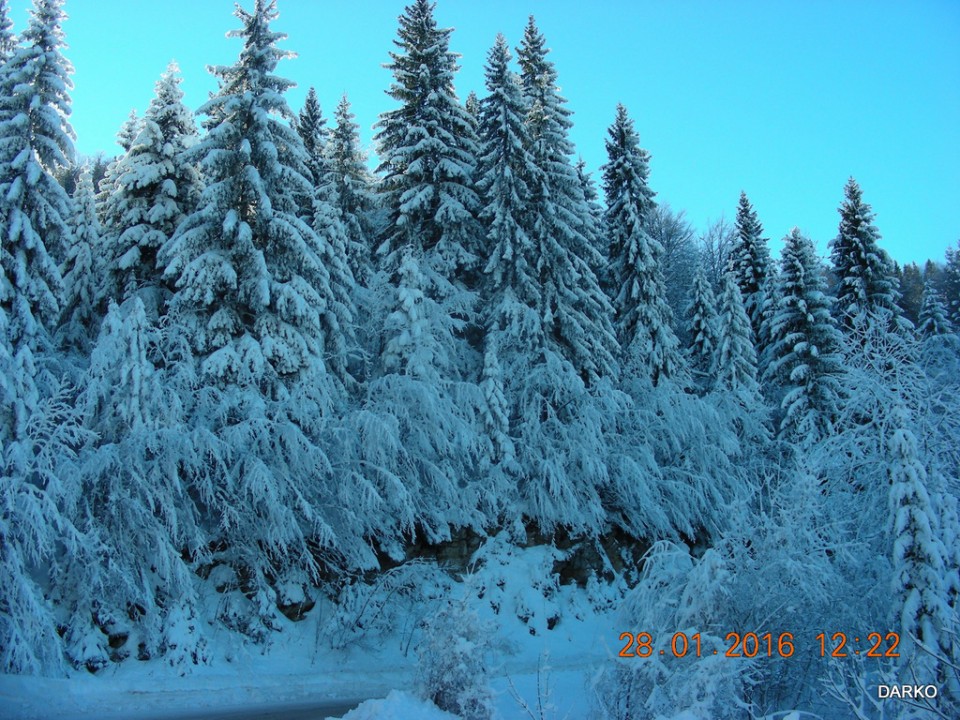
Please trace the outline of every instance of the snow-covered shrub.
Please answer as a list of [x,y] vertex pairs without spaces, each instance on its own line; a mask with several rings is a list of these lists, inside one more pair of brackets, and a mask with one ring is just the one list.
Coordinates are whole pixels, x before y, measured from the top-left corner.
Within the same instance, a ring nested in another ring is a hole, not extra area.
[[336,608],[332,616],[323,626],[323,632],[332,648],[341,649],[354,644],[363,644],[369,635],[379,644],[385,634],[393,633],[399,638],[405,654],[420,623],[450,591],[452,581],[436,565],[426,562],[412,561],[376,575],[370,583],[359,577],[345,584],[337,591]]
[[[683,710],[698,718],[740,718],[747,706],[743,699],[754,680],[755,660],[725,657],[726,610],[731,604],[731,579],[735,570],[721,552],[711,549],[696,561],[684,546],[660,541],[648,553],[641,583],[626,601],[623,617],[627,632],[651,634],[650,656],[623,658],[604,670],[597,683],[597,715],[604,720],[651,720]],[[693,652],[682,658],[674,657],[671,650],[660,656],[658,650],[669,646],[673,633],[684,632],[693,648],[693,636],[699,634],[700,657],[694,657]],[[647,652],[634,646],[628,651]]]
[[[820,700],[810,691],[820,667],[800,662],[816,635],[826,629],[882,624],[872,605],[843,590],[867,593],[867,586],[850,582],[841,574],[847,550],[838,546],[834,524],[825,522],[827,500],[818,481],[787,453],[783,454],[786,467],[780,475],[771,472],[747,495],[725,509],[730,522],[698,558],[686,546],[660,541],[648,553],[640,583],[625,600],[621,630],[652,635],[650,656],[623,658],[605,671],[597,690],[602,718],[653,718],[683,710],[704,718],[742,717],[750,712],[771,713]],[[749,658],[741,645],[739,656],[725,657],[736,639],[729,633],[755,633],[759,641],[756,656]],[[684,657],[674,657],[671,645],[674,633],[685,633],[691,649]],[[693,636],[699,634],[700,657],[696,657]]]
[[484,720],[491,717],[493,708],[488,665],[493,633],[491,623],[481,623],[476,613],[464,601],[446,600],[437,611],[422,623],[423,636],[416,649],[419,658],[418,673],[418,688],[422,697],[431,701],[439,708],[453,713],[466,720]]

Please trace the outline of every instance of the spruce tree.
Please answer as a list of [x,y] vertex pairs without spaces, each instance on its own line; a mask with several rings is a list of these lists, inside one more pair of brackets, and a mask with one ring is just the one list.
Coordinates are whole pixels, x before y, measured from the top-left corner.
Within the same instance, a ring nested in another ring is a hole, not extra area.
[[121,146],[123,153],[110,159],[104,170],[103,176],[96,185],[98,191],[96,195],[98,216],[105,233],[109,234],[119,227],[119,219],[116,215],[117,207],[113,200],[113,196],[116,184],[119,163],[130,149],[138,134],[142,121],[137,115],[136,110],[132,109],[128,118],[121,126],[115,137],[117,144]]
[[62,280],[58,265],[72,244],[72,207],[68,196],[54,176],[73,160],[72,131],[68,123],[71,66],[63,56],[61,0],[37,0],[20,45],[0,68],[0,325],[0,507],[0,637],[0,672],[47,674],[61,669],[63,644],[50,598],[61,589],[71,559],[82,557],[92,540],[77,531],[69,512],[81,491],[72,474],[77,450],[84,442],[69,395],[48,371],[51,352],[49,334],[59,319],[62,297]]
[[475,124],[479,122],[480,106],[480,99],[474,91],[470,91],[467,96],[464,102],[464,108],[473,119]]
[[898,298],[897,302],[900,313],[913,324],[917,325],[921,307],[924,288],[923,277],[919,266],[915,263],[909,263],[901,266],[894,261],[894,272],[897,282]]
[[603,209],[599,200],[599,194],[592,177],[583,159],[579,158],[574,167],[579,181],[588,211],[584,231],[590,245],[594,251],[589,258],[594,264],[591,268],[602,288],[606,289],[607,285],[606,274],[608,270],[608,250],[603,223]]
[[338,206],[336,186],[329,171],[326,157],[322,155],[315,159],[317,181],[313,193],[311,225],[319,240],[319,257],[329,276],[330,293],[321,313],[321,322],[325,339],[325,360],[328,368],[346,385],[353,386],[355,369],[359,361],[355,328],[357,320],[356,293],[356,280],[350,266],[350,240]]
[[296,129],[301,138],[309,160],[308,166],[311,171],[311,176],[315,183],[322,181],[325,169],[321,164],[329,134],[319,101],[314,87],[310,87],[296,123]]
[[899,318],[904,323],[897,302],[898,298],[891,259],[879,246],[880,233],[873,224],[874,214],[870,206],[863,201],[861,189],[854,179],[850,177],[844,189],[845,199],[838,210],[841,216],[838,235],[831,243],[831,258],[837,281],[836,290],[836,313],[843,328],[848,330],[871,317],[884,316],[884,322],[892,323]]
[[347,236],[348,262],[355,279],[365,287],[369,284],[373,270],[373,245],[375,234],[372,216],[376,202],[373,192],[373,179],[367,167],[367,157],[360,143],[359,130],[346,95],[343,95],[334,113],[335,126],[329,133],[327,148],[330,181],[333,185],[335,202]]
[[922,299],[918,320],[919,321],[918,330],[922,336],[927,337],[946,335],[954,332],[954,328],[948,317],[947,309],[940,296],[931,283],[924,283]]
[[[478,185],[483,201],[481,216],[488,236],[483,301],[485,331],[481,419],[492,446],[494,465],[486,475],[485,487],[502,502],[500,510],[513,507],[514,531],[522,533],[521,519],[531,520],[546,533],[561,525],[576,533],[598,533],[605,518],[604,500],[622,496],[611,489],[609,429],[613,426],[611,407],[624,399],[607,384],[598,365],[586,366],[581,355],[587,342],[603,342],[610,322],[598,324],[600,334],[583,341],[578,329],[591,326],[590,301],[610,312],[587,261],[588,249],[583,230],[587,209],[580,182],[567,157],[565,168],[555,167],[551,170],[571,183],[563,191],[580,193],[579,216],[568,218],[580,228],[576,247],[572,233],[565,238],[546,237],[541,218],[559,208],[537,208],[537,198],[545,196],[548,187],[561,187],[556,176],[548,186],[543,156],[538,158],[529,120],[530,106],[519,79],[510,67],[510,51],[504,38],[499,35],[486,60],[486,96],[481,100],[479,131],[481,142]],[[576,268],[583,286],[574,290],[562,273]],[[582,306],[575,306],[575,291],[594,292]],[[614,367],[612,356],[594,358],[607,372]],[[556,139],[565,142],[566,125]]]
[[770,321],[770,348],[766,371],[768,379],[782,389],[780,435],[809,445],[815,443],[831,433],[839,412],[842,384],[841,336],[830,313],[831,299],[825,294],[825,279],[812,242],[795,228],[786,239],[781,259],[780,282],[777,305]]
[[947,248],[942,285],[942,291],[948,314],[948,318],[955,327],[960,327],[960,240],[955,248]]
[[479,116],[480,151],[477,183],[483,205],[480,215],[487,233],[486,277],[483,287],[484,326],[486,334],[482,388],[486,397],[485,425],[494,446],[496,459],[507,465],[512,464],[514,445],[510,423],[512,399],[505,395],[518,378],[505,377],[499,354],[503,354],[509,372],[517,372],[519,365],[530,365],[525,352],[531,347],[542,348],[546,340],[536,317],[541,291],[534,268],[535,258],[527,216],[530,193],[526,179],[535,171],[529,151],[529,140],[524,122],[526,111],[517,76],[509,67],[511,55],[505,38],[499,34],[488,55],[485,71],[488,95],[480,101]]
[[716,389],[731,391],[751,397],[756,397],[759,403],[759,386],[757,382],[756,353],[752,338],[752,333],[737,281],[733,272],[724,276],[723,295],[721,300],[718,345],[714,355],[713,372]]
[[565,100],[559,93],[556,68],[548,58],[545,40],[531,15],[517,52],[523,93],[527,106],[527,122],[531,154],[535,170],[528,180],[531,195],[529,219],[535,251],[533,266],[542,290],[542,301],[537,310],[546,335],[555,338],[562,348],[562,354],[588,382],[603,376],[617,376],[617,340],[610,320],[612,309],[592,270],[603,262],[585,234],[591,212],[571,160],[574,149],[568,135],[572,124]]
[[[528,213],[530,198],[528,179],[536,172],[529,149],[529,140],[524,122],[526,109],[515,74],[509,69],[510,53],[504,37],[498,34],[495,44],[488,55],[486,74],[487,95],[480,104],[480,151],[477,186],[484,204],[480,215],[487,230],[487,253],[485,267],[488,280],[485,286],[484,299],[487,306],[494,306],[503,301],[504,292],[533,310],[539,307],[541,291],[534,268],[536,259],[530,232]],[[487,330],[496,328],[505,318],[494,319],[491,325],[492,315],[488,315]]]
[[329,275],[331,294],[321,316],[327,342],[325,359],[329,368],[346,384],[352,385],[354,379],[349,370],[356,343],[354,329],[357,315],[354,300],[355,279],[349,265],[349,241],[337,200],[336,184],[331,174],[327,148],[329,134],[315,90],[311,87],[295,125],[306,152],[312,192],[298,197],[302,216],[307,219],[320,240],[321,260]]
[[415,0],[399,18],[400,27],[388,68],[393,72],[394,82],[387,94],[401,105],[381,115],[375,137],[381,162],[383,202],[390,215],[379,252],[386,256],[388,268],[397,269],[403,255],[411,252],[440,286],[424,288],[432,298],[445,295],[455,274],[465,272],[472,277],[477,273],[478,229],[475,217],[479,201],[472,184],[477,150],[473,121],[455,95],[453,80],[458,67],[456,54],[449,50],[450,29],[438,28],[434,15],[434,5],[428,0]]
[[138,639],[140,657],[156,657],[166,652],[166,660],[196,662],[202,645],[202,623],[191,621],[189,631],[177,627],[179,617],[197,615],[197,578],[183,557],[207,556],[207,534],[197,485],[187,490],[182,479],[192,474],[195,453],[206,454],[194,431],[181,423],[186,396],[160,364],[163,345],[160,328],[150,320],[142,300],[135,296],[121,306],[110,302],[84,376],[79,401],[86,426],[97,433],[98,441],[85,456],[81,469],[84,491],[80,514],[105,541],[103,552],[108,559],[99,574],[102,594],[88,599],[102,631],[86,632],[83,622],[75,623],[67,640],[67,654],[77,663],[105,662],[107,633],[129,634]]
[[653,208],[653,191],[647,186],[649,153],[639,147],[639,138],[625,108],[618,104],[615,121],[609,129],[606,144],[608,163],[602,168],[606,199],[605,226],[610,245],[609,256],[611,260],[619,340],[624,353],[624,369],[626,373],[648,378],[656,385],[661,379],[676,377],[681,371],[679,343],[671,327],[672,313],[668,304],[660,263],[663,249],[646,231]]
[[693,369],[702,374],[709,373],[719,340],[718,323],[717,300],[707,279],[703,264],[697,266],[691,293],[691,299],[687,309],[688,325],[688,333],[691,339],[688,351],[688,356]]
[[[125,153],[130,151],[138,137],[143,126],[143,120],[138,117],[137,110],[132,108],[128,117],[119,130],[116,138],[117,142]],[[168,73],[173,69],[168,66]]]
[[109,240],[110,297],[120,303],[136,294],[142,297],[150,315],[155,318],[161,313],[168,294],[158,262],[158,251],[170,240],[180,223],[197,205],[202,187],[198,167],[186,158],[186,153],[198,140],[194,115],[184,106],[179,69],[173,61],[157,83],[155,94],[140,125],[140,130],[126,154],[114,168],[112,188],[106,203],[106,212],[111,221]]
[[[177,284],[168,312],[176,331],[185,337],[195,362],[184,361],[185,383],[200,385],[190,416],[201,451],[204,447],[218,470],[212,477],[192,471],[184,481],[205,501],[205,513],[223,549],[218,559],[233,574],[232,591],[221,611],[227,624],[258,639],[276,624],[286,582],[307,583],[317,580],[317,553],[322,553],[330,564],[370,567],[372,552],[362,538],[379,532],[394,519],[372,511],[384,501],[376,490],[356,487],[367,482],[347,469],[353,445],[325,440],[344,405],[342,388],[327,371],[324,352],[347,345],[331,335],[323,317],[338,303],[324,259],[332,252],[299,214],[298,198],[310,194],[308,158],[283,94],[293,83],[274,74],[279,61],[291,55],[277,46],[286,36],[269,28],[277,14],[273,0],[256,0],[252,11],[236,8],[242,27],[229,35],[244,40],[237,63],[214,68],[220,90],[200,109],[212,121],[209,131],[187,156],[200,162],[207,183],[196,210],[186,217],[162,252],[167,276]],[[334,475],[330,453],[336,450],[344,472]]]
[[4,65],[7,61],[13,55],[17,45],[17,40],[13,30],[13,23],[9,16],[8,0],[0,0],[0,66]]
[[763,229],[758,219],[757,214],[745,193],[741,192],[736,218],[736,237],[730,252],[730,266],[744,302],[744,306],[749,318],[755,341],[763,348],[762,328],[768,276],[771,272],[771,261],[766,239],[762,237]]
[[322,262],[320,243],[312,229],[298,217],[297,194],[311,194],[306,155],[298,134],[280,118],[293,118],[283,94],[293,83],[273,74],[279,60],[291,55],[275,45],[286,36],[268,29],[276,14],[274,1],[256,0],[254,12],[236,9],[244,28],[230,34],[244,39],[244,48],[236,65],[213,68],[222,88],[200,111],[221,119],[187,157],[200,160],[207,184],[196,210],[182,221],[163,253],[167,277],[176,282],[176,292],[171,304],[179,322],[184,323],[208,376],[224,383],[241,379],[268,387],[295,378],[312,367],[324,352],[319,313],[330,297],[329,275]]
[[64,279],[65,293],[60,323],[59,336],[69,346],[77,347],[83,352],[88,352],[96,334],[102,314],[101,302],[104,296],[103,277],[105,265],[103,260],[102,231],[97,214],[91,169],[88,165],[82,172],[73,201],[75,209],[72,243],[61,271]]
[[30,413],[38,402],[37,353],[42,352],[59,317],[63,287],[58,265],[71,243],[72,208],[69,197],[55,178],[56,171],[67,166],[73,157],[73,132],[67,120],[70,111],[71,65],[60,53],[63,46],[61,0],[37,0],[28,27],[22,36],[23,44],[0,70],[0,87],[5,88],[0,101],[0,235],[4,238],[0,251],[0,322],[4,327],[5,357],[10,364],[2,373],[5,379],[0,425],[0,439],[23,438]]
[[[481,511],[498,500],[480,497],[475,471],[482,445],[476,421],[482,399],[474,381],[479,369],[478,359],[464,336],[474,317],[478,224],[474,215],[480,201],[473,187],[476,144],[473,122],[455,96],[453,84],[457,56],[448,50],[451,30],[438,28],[430,1],[416,0],[399,19],[397,51],[390,54],[394,81],[388,93],[401,106],[380,116],[376,138],[384,176],[379,199],[387,216],[378,250],[384,262],[369,284],[375,302],[370,323],[377,323],[375,365],[371,370],[360,409],[348,417],[366,441],[354,448],[356,474],[381,487],[387,509],[384,519],[399,533],[416,534],[434,543],[450,537],[451,527],[482,527]],[[384,532],[385,549],[392,554],[403,553],[390,532]],[[352,150],[344,159],[348,170],[359,154]],[[344,146],[354,144],[352,129],[346,127]]]
[[[922,676],[929,673],[942,683],[944,669],[938,658],[949,657],[951,645],[949,633],[953,626],[949,613],[947,588],[944,582],[945,549],[941,541],[938,517],[932,505],[928,488],[928,474],[919,456],[916,439],[907,424],[907,412],[899,406],[892,411],[885,444],[888,467],[890,520],[892,531],[893,590],[894,600],[893,615],[906,649],[915,653]],[[922,653],[916,649],[911,637],[923,644],[929,651]]]

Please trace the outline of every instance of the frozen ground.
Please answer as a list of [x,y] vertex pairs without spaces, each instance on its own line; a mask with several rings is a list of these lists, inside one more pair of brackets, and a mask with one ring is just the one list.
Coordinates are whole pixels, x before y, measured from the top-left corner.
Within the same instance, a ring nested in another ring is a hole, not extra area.
[[604,586],[558,586],[551,570],[556,551],[542,547],[520,550],[492,541],[475,556],[474,572],[462,581],[444,585],[444,577],[428,566],[417,567],[393,584],[386,583],[373,593],[360,594],[344,606],[318,605],[301,623],[291,623],[264,648],[223,630],[208,639],[209,664],[185,668],[168,666],[161,660],[142,662],[131,660],[102,669],[96,676],[80,670],[65,679],[0,676],[0,718],[62,718],[66,720],[141,720],[212,717],[225,718],[257,717],[316,718],[339,716],[360,701],[369,700],[345,716],[352,720],[416,718],[424,720],[452,717],[429,709],[416,698],[418,628],[452,597],[466,609],[465,617],[482,629],[486,647],[477,647],[489,669],[495,705],[500,717],[554,720],[585,718],[589,714],[591,681],[600,665],[618,651],[617,590]]

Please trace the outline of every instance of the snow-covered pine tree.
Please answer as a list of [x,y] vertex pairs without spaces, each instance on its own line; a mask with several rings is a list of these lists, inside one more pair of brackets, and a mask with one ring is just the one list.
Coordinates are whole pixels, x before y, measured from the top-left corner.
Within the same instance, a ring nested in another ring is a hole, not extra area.
[[713,372],[716,389],[736,392],[747,397],[756,397],[759,403],[759,386],[757,382],[756,351],[753,342],[749,318],[745,309],[735,274],[731,272],[725,275],[720,310],[718,344],[714,355]]
[[502,468],[513,467],[514,444],[511,438],[511,400],[506,397],[506,390],[517,378],[506,378],[498,354],[504,353],[512,373],[518,353],[543,344],[542,329],[537,321],[536,310],[540,302],[540,290],[534,268],[534,252],[528,226],[527,207],[531,196],[526,180],[534,171],[524,122],[526,111],[517,76],[510,69],[510,51],[504,36],[499,34],[488,55],[485,72],[488,95],[481,100],[478,114],[480,143],[477,186],[483,203],[480,217],[487,231],[488,254],[484,257],[486,278],[482,288],[484,315],[482,320],[486,333],[482,386],[486,401],[484,417],[487,432],[493,442],[495,459],[503,463]]
[[0,271],[0,305],[9,367],[3,369],[5,395],[0,412],[0,437],[5,441],[22,438],[31,412],[39,400],[37,353],[42,353],[59,318],[63,287],[58,265],[71,243],[71,223],[73,211],[69,197],[53,175],[73,159],[73,132],[68,122],[71,65],[60,52],[63,45],[61,0],[37,0],[22,38],[23,44],[0,70],[0,202]]
[[765,346],[762,335],[762,328],[766,296],[767,280],[771,273],[771,260],[766,238],[762,237],[763,229],[756,213],[745,192],[741,192],[736,217],[736,237],[730,252],[731,269],[743,299],[745,309],[749,318],[755,341],[761,353]]
[[579,158],[574,167],[589,212],[585,219],[584,233],[595,252],[591,254],[590,260],[596,264],[592,269],[602,289],[606,290],[607,282],[604,275],[608,270],[607,244],[603,220],[603,209],[601,205],[597,188],[584,160]]
[[[136,108],[133,108],[118,132],[116,139],[118,143],[125,153],[131,150],[143,126],[143,120],[138,115]],[[172,69],[168,67],[168,72]]]
[[357,315],[354,298],[356,282],[349,265],[349,240],[342,222],[336,195],[336,185],[331,175],[327,147],[329,134],[315,90],[311,87],[295,125],[306,152],[311,186],[309,194],[298,197],[301,215],[309,222],[320,240],[321,260],[330,277],[329,283],[331,294],[321,316],[326,342],[325,363],[345,385],[353,385],[354,379],[350,372],[351,356],[356,359],[356,344],[354,328]]
[[239,8],[236,13],[245,27],[230,34],[245,41],[237,64],[213,68],[222,88],[200,111],[223,118],[186,157],[200,160],[207,184],[196,211],[186,217],[162,252],[167,277],[175,281],[177,290],[170,304],[178,322],[185,323],[208,378],[225,384],[242,379],[266,389],[284,383],[311,369],[322,355],[323,341],[319,316],[330,296],[329,275],[321,260],[320,242],[310,226],[297,217],[296,193],[310,193],[306,154],[298,134],[281,118],[293,118],[283,94],[293,83],[273,74],[278,61],[292,54],[275,46],[286,35],[269,30],[269,22],[277,16],[274,1],[257,0],[252,13]]
[[13,23],[9,16],[8,0],[0,0],[0,66],[6,63],[8,59],[12,56],[16,48],[17,40],[13,30]]
[[688,351],[688,359],[693,370],[704,376],[709,375],[719,340],[717,301],[706,275],[702,262],[697,267],[693,283],[690,302],[687,309],[688,325],[688,333],[691,339]]
[[157,256],[160,249],[170,240],[180,223],[197,205],[202,187],[199,169],[186,156],[186,151],[197,143],[198,137],[194,115],[184,105],[178,66],[172,61],[156,85],[155,94],[140,124],[140,130],[127,152],[114,169],[112,189],[106,203],[106,213],[111,222],[108,239],[110,284],[107,296],[121,303],[135,295],[142,297],[150,317],[159,317],[169,294]]
[[879,247],[880,233],[873,224],[874,214],[870,206],[863,202],[861,188],[851,176],[844,189],[845,199],[838,210],[841,216],[837,237],[831,241],[831,259],[837,280],[835,312],[843,329],[849,332],[855,325],[866,322],[868,317],[884,316],[886,325],[907,327],[910,323],[902,315],[897,303],[897,292],[892,263],[886,252]]
[[449,51],[450,29],[438,28],[432,3],[427,0],[415,0],[400,17],[396,52],[390,53],[394,82],[387,94],[402,105],[381,115],[375,137],[381,159],[381,200],[389,216],[378,251],[390,286],[388,303],[400,302],[387,312],[396,320],[410,315],[403,283],[408,280],[416,283],[408,290],[423,297],[427,305],[419,312],[438,313],[425,322],[426,336],[400,323],[389,330],[384,347],[384,362],[394,373],[420,352],[421,341],[443,349],[440,355],[430,352],[443,367],[442,373],[463,373],[467,368],[452,356],[463,353],[458,336],[465,321],[473,317],[474,294],[464,286],[463,277],[476,275],[478,260],[476,254],[479,227],[474,216],[480,202],[472,183],[477,150],[473,122],[456,98],[453,85],[457,55]]
[[[89,585],[90,570],[98,565],[97,538],[79,530],[74,522],[82,489],[76,475],[77,449],[91,439],[80,425],[72,388],[56,385],[34,401],[24,428],[11,440],[6,427],[0,427],[0,500],[0,601],[0,672],[46,676],[63,670],[62,597],[70,599]],[[6,338],[6,314],[0,310],[0,392],[6,410],[11,380],[16,390]]]
[[63,286],[58,264],[72,243],[72,208],[69,197],[54,177],[73,157],[72,131],[68,123],[71,66],[63,56],[61,0],[36,0],[22,43],[0,67],[0,323],[0,507],[0,619],[0,668],[3,672],[50,673],[61,667],[63,646],[49,597],[61,584],[67,560],[82,554],[88,540],[75,530],[70,511],[79,490],[70,476],[76,448],[83,443],[68,394],[49,373],[50,335],[59,318]]
[[955,327],[960,327],[960,240],[955,248],[948,248],[946,252],[942,286],[942,291],[947,308],[948,318]]
[[477,92],[471,90],[468,94],[464,102],[464,108],[473,119],[475,124],[479,122],[480,102],[479,98],[476,93]]
[[525,29],[523,39],[517,51],[523,94],[528,108],[526,122],[535,171],[528,179],[531,196],[529,220],[534,248],[533,267],[542,290],[542,301],[537,310],[544,333],[558,343],[563,357],[590,383],[599,376],[616,377],[618,346],[611,320],[612,308],[592,269],[601,266],[602,260],[585,233],[591,212],[571,160],[574,148],[569,138],[571,112],[565,106],[566,101],[559,93],[556,67],[547,58],[546,42],[531,16]]
[[375,128],[380,163],[382,201],[390,214],[379,253],[385,256],[387,269],[395,272],[405,254],[413,252],[430,282],[440,282],[436,287],[425,286],[424,291],[433,299],[451,294],[454,276],[466,277],[468,286],[474,283],[478,271],[479,229],[475,216],[479,201],[472,184],[477,148],[473,121],[455,95],[453,80],[457,67],[457,55],[448,49],[452,29],[438,28],[430,0],[415,0],[400,17],[396,52],[391,52],[388,67],[394,74],[394,82],[387,94],[401,106],[382,114]]
[[[86,426],[97,433],[98,441],[84,457],[81,472],[84,493],[78,514],[104,542],[101,552],[108,558],[91,568],[93,585],[64,600],[73,612],[66,639],[68,656],[75,664],[89,667],[106,663],[110,655],[124,657],[135,651],[142,658],[166,654],[169,661],[197,662],[202,648],[202,623],[197,620],[199,580],[183,557],[206,556],[209,541],[201,508],[209,499],[194,485],[192,495],[182,481],[212,457],[194,432],[182,425],[185,393],[157,363],[161,356],[161,331],[150,321],[141,298],[133,297],[121,307],[111,302],[84,377],[79,402]],[[127,635],[126,643],[114,654],[107,646],[108,635]],[[192,634],[179,626],[184,619],[193,619]]]
[[335,187],[326,168],[326,160],[319,164],[318,173],[322,179],[314,189],[313,210],[311,224],[319,240],[320,259],[329,276],[330,293],[321,314],[321,323],[325,339],[324,358],[327,367],[348,387],[353,387],[359,370],[360,354],[357,342],[356,324],[358,315],[356,296],[357,283],[349,264],[349,240],[337,206]]
[[924,283],[922,300],[918,320],[919,320],[918,331],[923,337],[928,337],[944,335],[954,332],[954,328],[948,317],[948,311],[940,295],[930,282]]
[[85,354],[89,352],[102,316],[101,304],[104,293],[102,231],[96,211],[96,205],[91,168],[87,166],[82,171],[73,200],[75,210],[72,242],[61,270],[64,281],[65,293],[58,333],[61,341]]
[[359,128],[347,97],[344,93],[334,112],[335,127],[330,130],[327,143],[328,173],[335,192],[334,197],[347,238],[348,262],[355,278],[364,288],[369,284],[373,271],[373,243],[375,235],[372,216],[376,203],[373,191],[373,179],[367,165],[367,156],[360,143]]
[[348,419],[364,442],[356,447],[355,468],[383,491],[386,513],[398,534],[378,538],[382,548],[394,555],[402,551],[397,535],[417,535],[432,543],[449,538],[451,527],[485,527],[483,512],[500,500],[480,492],[475,470],[484,445],[477,421],[483,399],[474,381],[480,366],[463,333],[473,317],[476,294],[469,286],[478,267],[475,252],[479,225],[473,215],[480,201],[472,186],[476,147],[473,121],[456,99],[453,88],[456,55],[449,51],[450,29],[438,29],[431,2],[416,0],[400,17],[396,52],[391,53],[394,82],[388,94],[402,105],[380,116],[377,136],[385,176],[380,200],[386,215],[379,252],[384,264],[371,281],[372,321],[382,328],[374,353],[377,357],[361,408]]
[[123,153],[117,156],[113,156],[107,163],[102,176],[96,186],[98,191],[96,197],[98,218],[99,218],[105,234],[111,233],[114,227],[118,225],[118,218],[110,216],[116,207],[112,202],[112,196],[116,185],[117,173],[117,166],[129,150],[137,136],[143,120],[137,117],[136,110],[132,109],[129,118],[122,124],[115,137],[117,144],[121,146]]
[[[892,610],[905,649],[915,654],[919,676],[943,680],[937,657],[950,657],[951,641],[947,633],[952,629],[944,577],[945,549],[941,540],[937,515],[930,501],[927,472],[919,456],[916,439],[908,425],[907,413],[903,407],[895,407],[890,414],[885,441],[889,481],[889,507],[893,544],[892,552],[894,604]],[[911,638],[928,648],[927,652],[918,651]]]
[[308,159],[308,167],[311,172],[311,177],[315,183],[321,182],[326,172],[326,168],[322,164],[325,150],[329,135],[329,131],[314,87],[310,87],[307,94],[303,107],[298,115],[295,127],[302,140]]
[[[487,96],[481,100],[480,127],[481,149],[478,184],[484,204],[481,216],[487,231],[486,281],[483,286],[483,323],[486,330],[482,389],[485,399],[482,416],[494,450],[494,467],[486,474],[491,491],[501,499],[502,507],[511,507],[512,531],[523,535],[522,519],[532,521],[547,533],[562,525],[575,533],[599,533],[606,518],[605,500],[628,503],[629,490],[614,486],[608,464],[613,453],[611,439],[615,416],[624,410],[628,400],[596,372],[587,376],[575,363],[577,345],[563,336],[570,328],[555,322],[550,310],[552,276],[547,253],[552,253],[569,269],[576,267],[590,274],[582,258],[573,254],[571,247],[538,239],[532,185],[544,192],[544,172],[533,152],[534,143],[529,134],[528,107],[516,74],[510,68],[510,51],[504,38],[499,35],[488,56],[486,71]],[[588,281],[599,291],[591,272]]]
[[918,324],[918,318],[921,307],[924,284],[923,276],[920,267],[915,263],[908,263],[901,266],[894,260],[894,275],[897,283],[898,297],[897,301],[900,312],[914,325]]
[[[480,215],[487,230],[487,253],[485,257],[485,272],[487,276],[483,296],[485,307],[494,309],[506,300],[505,294],[509,294],[509,302],[520,302],[534,312],[540,306],[542,290],[538,282],[535,253],[528,214],[531,195],[528,181],[537,174],[529,148],[529,140],[525,123],[526,107],[520,91],[518,79],[509,66],[511,57],[505,38],[500,34],[488,55],[486,70],[487,95],[481,102],[479,118],[480,148],[477,186],[482,198],[483,208]],[[505,329],[500,325],[510,319],[492,309],[484,320],[488,332]]]
[[269,28],[277,14],[273,0],[256,0],[252,11],[236,8],[242,27],[229,35],[244,40],[237,63],[213,68],[220,89],[201,109],[214,123],[186,159],[199,160],[207,183],[197,209],[184,220],[162,252],[167,277],[177,282],[170,306],[170,320],[187,338],[198,367],[199,385],[190,423],[216,437],[210,461],[218,470],[201,492],[207,522],[224,549],[222,559],[231,591],[221,607],[221,618],[230,625],[258,638],[275,625],[283,582],[301,585],[316,579],[317,559],[370,566],[372,551],[363,539],[388,521],[372,510],[380,500],[373,491],[357,489],[352,476],[335,476],[326,449],[345,445],[324,440],[341,399],[341,391],[324,366],[325,347],[338,347],[334,338],[325,337],[322,315],[335,302],[321,238],[298,215],[297,197],[310,192],[306,154],[299,136],[289,123],[294,118],[283,94],[293,83],[274,74],[279,61],[291,55],[276,45],[286,36]]
[[654,206],[653,193],[648,184],[650,154],[639,146],[639,137],[623,105],[618,105],[614,122],[608,131],[606,146],[609,161],[602,168],[606,198],[605,227],[610,246],[609,253],[611,264],[617,329],[623,354],[623,369],[625,374],[648,379],[655,385],[662,379],[679,377],[684,370],[677,339],[671,327],[672,312],[667,302],[660,260],[663,252],[663,247],[648,234],[647,227]]
[[780,435],[806,445],[816,443],[833,431],[842,395],[842,358],[840,353],[842,338],[830,313],[832,300],[825,294],[825,280],[813,243],[795,227],[785,241],[781,259],[780,280],[776,307],[769,320],[770,346],[766,369],[767,379],[782,390]]

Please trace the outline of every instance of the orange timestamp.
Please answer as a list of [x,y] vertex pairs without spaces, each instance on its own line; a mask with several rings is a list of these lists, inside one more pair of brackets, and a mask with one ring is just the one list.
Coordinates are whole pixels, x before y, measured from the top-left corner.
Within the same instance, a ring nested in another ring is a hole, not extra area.
[[[700,657],[706,654],[737,658],[765,657],[770,658],[791,658],[796,650],[795,634],[788,632],[779,633],[731,632],[725,636],[726,649],[721,648],[705,651],[702,645],[701,633],[676,632],[670,638],[669,642],[658,648],[652,635],[647,632],[634,633],[624,632],[619,635],[620,642],[625,642],[617,656],[625,658],[647,658],[655,655],[681,658],[689,656]],[[843,658],[851,656],[862,656],[870,658],[899,658],[897,650],[900,640],[899,634],[894,632],[883,633],[873,632],[865,634],[863,644],[860,636],[853,636],[852,640],[846,633],[838,632],[831,634],[822,632],[814,638],[819,642],[819,657]]]

